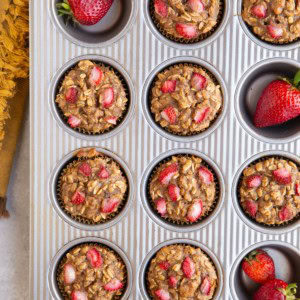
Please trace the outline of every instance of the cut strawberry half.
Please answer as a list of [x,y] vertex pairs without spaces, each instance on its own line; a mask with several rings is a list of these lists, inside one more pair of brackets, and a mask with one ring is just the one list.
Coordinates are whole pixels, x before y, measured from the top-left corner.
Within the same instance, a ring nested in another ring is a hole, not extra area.
[[164,198],[159,198],[156,202],[156,208],[158,212],[161,216],[164,216],[167,212],[166,206],[166,202]]
[[283,29],[279,26],[274,25],[272,24],[267,26],[267,30],[269,34],[272,38],[277,39],[281,38],[283,34]]
[[201,293],[205,295],[209,295],[211,287],[211,284],[208,278],[206,277],[205,277],[202,282],[200,287]]
[[98,250],[95,248],[93,248],[89,250],[86,255],[87,258],[93,268],[98,268],[102,265],[103,261],[102,257]]
[[256,17],[262,19],[266,17],[267,15],[267,9],[263,4],[259,4],[252,7],[252,14]]
[[205,7],[202,1],[203,0],[188,0],[187,3],[188,5],[192,10],[193,11],[197,13],[201,13],[205,11]]
[[169,292],[161,288],[162,289],[157,290],[154,292],[156,296],[159,300],[171,300],[171,298]]
[[103,78],[103,71],[99,68],[101,67],[95,66],[94,66],[89,76],[89,81],[92,86],[96,86],[100,84]]
[[154,4],[155,12],[160,16],[164,18],[168,17],[168,7],[167,3],[163,0],[155,0]]
[[81,124],[81,120],[78,118],[72,115],[68,118],[68,124],[73,128],[77,127]]
[[78,90],[74,87],[70,87],[67,91],[65,97],[66,97],[66,101],[71,104],[75,104],[77,101],[78,94]]
[[168,282],[169,282],[169,286],[173,288],[175,288],[177,285],[178,280],[177,280],[175,276],[170,276]]
[[295,188],[295,194],[298,196],[300,196],[300,183],[296,183]]
[[288,170],[284,168],[281,168],[273,171],[273,176],[277,183],[284,185],[290,184],[292,180],[292,176],[290,172]]
[[207,84],[207,78],[202,75],[198,73],[194,72],[191,79],[191,86],[198,91],[199,91],[205,88]]
[[176,202],[180,197],[180,188],[177,186],[173,184],[172,184],[168,186],[168,192],[169,196],[173,202]]
[[170,264],[166,261],[159,263],[159,265],[160,269],[164,270],[168,270],[170,266]]
[[246,180],[246,184],[248,188],[256,188],[260,186],[262,181],[262,176],[260,175],[253,175],[249,176]]
[[172,164],[168,166],[160,172],[159,177],[159,179],[160,183],[165,185],[169,184],[169,183],[173,176],[177,173],[178,169],[178,165],[175,163]]
[[88,297],[86,292],[80,291],[73,291],[71,294],[71,299],[74,300],[88,300]]
[[214,177],[211,171],[205,167],[203,166],[201,166],[198,171],[199,178],[201,182],[208,185],[212,183],[214,181]]
[[192,259],[188,256],[184,259],[184,260],[182,264],[182,270],[185,276],[185,277],[191,279],[195,272],[195,265]]
[[106,122],[114,125],[117,123],[117,117],[113,116],[109,116],[111,117],[107,117],[105,118]]
[[92,174],[92,170],[90,166],[87,162],[82,163],[79,167],[78,170],[82,175],[86,176],[90,176]]
[[97,175],[100,179],[105,179],[109,178],[110,175],[107,169],[103,166],[101,166],[99,171]]
[[187,214],[187,219],[191,222],[196,222],[201,216],[203,212],[203,205],[202,200],[198,199],[200,200],[196,200],[189,208]]
[[75,281],[76,277],[76,271],[73,265],[71,264],[66,264],[64,267],[64,282],[67,284],[71,284]]
[[102,204],[101,211],[103,213],[110,213],[114,211],[118,206],[120,202],[120,200],[115,198],[106,198],[108,199],[104,199]]
[[190,39],[195,38],[198,36],[198,32],[196,27],[194,25],[182,23],[177,23],[175,26],[176,31],[178,35],[182,36],[183,38]]
[[198,124],[204,121],[205,120],[206,120],[210,113],[210,107],[204,107],[200,109],[198,109],[196,110],[194,118],[194,121]]
[[113,88],[109,88],[105,89],[102,95],[102,104],[104,108],[108,108],[112,106],[114,101],[114,92]]
[[167,122],[171,124],[175,124],[176,122],[176,118],[177,118],[175,109],[173,108],[175,107],[170,106],[166,108],[161,112],[161,114],[162,118],[166,120]]
[[104,289],[107,291],[115,291],[123,288],[124,286],[124,284],[118,279],[115,278],[110,281],[110,282],[105,285],[104,284]]
[[292,215],[289,209],[286,206],[282,208],[281,209],[278,213],[279,219],[282,221],[287,221],[291,219],[292,217]]
[[256,214],[258,209],[258,203],[252,199],[247,199],[245,202],[245,208],[249,215],[253,217],[255,217]]
[[85,200],[85,194],[81,192],[77,191],[73,194],[71,201],[73,204],[78,205],[82,204]]
[[161,91],[164,93],[171,93],[175,91],[176,90],[176,86],[177,82],[176,80],[167,80],[162,84]]

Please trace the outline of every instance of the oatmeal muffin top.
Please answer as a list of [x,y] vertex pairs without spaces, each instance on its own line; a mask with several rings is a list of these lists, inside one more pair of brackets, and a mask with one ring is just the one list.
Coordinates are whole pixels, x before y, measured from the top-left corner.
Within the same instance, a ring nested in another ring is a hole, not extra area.
[[155,121],[159,123],[162,127],[175,134],[182,135],[196,134],[208,128],[215,119],[223,104],[223,98],[220,85],[216,85],[210,76],[201,67],[181,64],[170,67],[158,74],[152,89],[151,110],[155,117]]
[[200,248],[188,245],[179,245],[181,244],[167,246],[159,250],[151,261],[147,274],[148,291],[154,299],[159,300],[184,299],[189,299],[208,300],[213,298],[218,282],[217,274],[214,266],[206,254],[203,253]]
[[196,39],[201,35],[205,34],[211,31],[217,24],[220,11],[220,0],[154,0],[154,16],[160,27],[163,31],[174,38],[185,39]]
[[73,128],[78,128],[88,133],[98,134],[113,128],[124,115],[128,101],[124,87],[119,78],[110,67],[105,66],[101,64],[97,64],[88,60],[82,60],[72,70],[67,73],[56,97],[56,102],[66,118],[68,118],[68,124]]
[[158,213],[163,217],[176,222],[185,223],[192,223],[197,222],[200,218],[209,213],[210,210],[215,201],[216,189],[216,184],[214,180],[214,176],[210,170],[204,166],[200,157],[192,156],[173,156],[171,160],[165,163],[161,164],[155,172],[151,179],[149,190],[152,201]]
[[300,214],[300,173],[298,168],[293,162],[286,159],[278,159],[273,157],[271,158],[267,158],[248,167],[243,171],[242,182],[240,188],[240,199],[243,209],[253,218],[258,222],[270,225],[278,225],[291,220]]
[[60,195],[64,209],[74,217],[79,217],[91,220],[96,223],[103,222],[111,217],[116,212],[123,201],[125,201],[125,195],[128,188],[127,184],[127,180],[122,171],[119,164],[111,158],[100,153],[93,149],[79,151],[77,157],[82,159],[68,165],[63,171],[60,181]]
[[300,1],[296,0],[243,0],[243,9],[242,14],[243,20],[251,26],[255,34],[259,36],[263,40],[274,43],[285,43],[294,41],[300,37]]
[[63,263],[59,266],[57,275],[59,288],[63,294],[68,295],[63,299],[82,300],[86,300],[90,299],[97,300],[116,299],[123,294],[127,276],[125,264],[114,251],[97,244],[84,244],[75,247],[66,254],[63,259]]

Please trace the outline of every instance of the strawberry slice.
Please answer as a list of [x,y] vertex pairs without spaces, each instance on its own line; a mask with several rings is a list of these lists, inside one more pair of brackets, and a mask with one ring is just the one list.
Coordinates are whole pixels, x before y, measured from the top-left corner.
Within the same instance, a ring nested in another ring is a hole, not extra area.
[[175,26],[175,27],[177,34],[185,38],[190,39],[194,38],[198,36],[197,28],[194,25],[182,23],[177,23]]
[[300,183],[296,183],[295,188],[295,194],[298,196],[300,196]]
[[82,204],[85,200],[85,194],[78,191],[76,191],[73,195],[71,201],[73,204],[78,205]]
[[75,281],[76,277],[76,271],[72,264],[66,264],[64,267],[64,282],[67,284],[71,284]]
[[182,270],[185,276],[185,277],[191,279],[195,272],[195,265],[192,259],[188,256],[184,259],[184,260],[182,264]]
[[290,172],[284,168],[281,168],[273,171],[273,176],[277,183],[285,185],[290,184],[292,180],[292,177]]
[[180,188],[177,186],[173,184],[172,184],[168,186],[168,193],[172,201],[175,202],[180,198]]
[[175,276],[170,276],[168,282],[170,287],[175,288],[177,285],[178,280],[177,280]]
[[202,183],[207,184],[207,185],[212,183],[214,181],[214,177],[211,171],[205,167],[203,166],[201,166],[198,171],[199,179],[200,179]]
[[255,217],[256,214],[258,209],[258,203],[252,199],[247,199],[245,202],[245,208],[249,215],[253,217]]
[[160,16],[164,18],[168,17],[168,7],[167,3],[163,0],[155,0],[154,4],[155,10],[156,13]]
[[118,279],[115,278],[110,281],[110,282],[105,285],[104,284],[104,289],[107,291],[115,291],[123,288],[124,286],[124,284]]
[[107,169],[103,166],[101,167],[100,168],[100,169],[97,175],[100,179],[105,179],[109,178],[110,175]]
[[160,269],[164,270],[168,270],[170,266],[170,264],[166,261],[159,263],[159,265]]
[[117,122],[117,117],[113,116],[111,116],[106,118],[105,117],[105,121],[108,123],[113,124],[115,125]]
[[208,107],[204,107],[200,109],[198,109],[196,110],[194,118],[194,121],[198,124],[204,121],[208,116],[210,112],[210,108]]
[[166,206],[166,202],[164,198],[159,198],[156,202],[156,208],[158,212],[161,216],[164,216],[167,212]]
[[78,118],[72,115],[68,118],[68,121],[69,125],[73,128],[77,127],[81,124],[81,120]]
[[86,292],[80,291],[73,291],[71,295],[71,299],[74,300],[88,300],[88,297]]
[[289,209],[286,206],[282,208],[281,209],[278,213],[279,219],[282,221],[287,221],[291,219],[293,217]]
[[277,39],[281,38],[283,34],[283,29],[279,26],[274,25],[272,24],[267,26],[267,30],[269,34],[272,38]]
[[115,198],[106,198],[108,199],[104,199],[102,204],[101,211],[103,213],[110,213],[114,211],[118,206],[120,202],[120,200]]
[[252,7],[252,14],[256,17],[260,19],[262,19],[266,17],[267,15],[267,9],[263,4],[259,4]]
[[171,124],[174,124],[176,121],[177,115],[176,117],[176,112],[174,108],[175,107],[170,106],[166,108],[161,112],[161,115],[163,119],[164,119]]
[[82,163],[79,167],[78,170],[82,175],[86,176],[90,176],[92,174],[92,170],[90,166],[87,162]]
[[176,86],[177,82],[176,80],[167,80],[162,84],[161,91],[164,93],[171,93],[175,91],[176,90]]
[[262,176],[260,175],[254,175],[256,174],[249,176],[246,180],[246,184],[248,188],[256,188],[260,186],[262,181]]
[[113,88],[109,88],[105,89],[102,95],[102,104],[104,108],[108,108],[112,106],[114,101],[114,92]]
[[203,205],[202,200],[198,199],[200,200],[196,200],[189,208],[187,214],[187,219],[191,222],[195,222],[201,217],[203,210]]
[[178,165],[175,163],[172,164],[168,166],[160,172],[159,177],[159,179],[160,183],[165,185],[169,184],[169,183],[173,176],[177,173],[178,169]]
[[67,102],[71,104],[75,104],[77,101],[78,94],[78,90],[74,87],[72,87],[68,89],[65,96]]
[[202,294],[207,295],[209,295],[211,287],[211,284],[208,278],[206,277],[205,277],[201,284],[200,289]]
[[88,260],[92,266],[94,268],[98,268],[102,265],[103,261],[102,257],[98,250],[96,248],[92,248],[87,252],[86,256]]
[[89,76],[89,81],[92,86],[96,86],[100,84],[102,80],[103,76],[103,71],[99,68],[101,67],[95,66],[94,66]]
[[194,72],[191,79],[191,86],[198,91],[199,91],[205,88],[207,84],[207,78],[202,75],[198,73]]
[[162,289],[157,290],[154,292],[156,296],[159,300],[170,300],[171,298],[169,292],[161,288]]
[[205,7],[202,1],[203,0],[188,0],[187,3],[188,5],[192,10],[193,11],[197,13],[203,13],[201,12],[205,11]]

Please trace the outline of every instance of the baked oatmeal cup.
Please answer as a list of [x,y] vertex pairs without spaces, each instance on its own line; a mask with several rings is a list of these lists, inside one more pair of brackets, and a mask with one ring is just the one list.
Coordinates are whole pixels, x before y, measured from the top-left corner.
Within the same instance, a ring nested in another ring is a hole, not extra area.
[[218,285],[218,278],[215,266],[207,255],[198,247],[182,244],[173,244],[160,249],[150,261],[146,274],[146,283],[148,292],[152,299],[160,300],[163,299],[195,299],[204,300],[213,299],[216,290]]
[[274,44],[285,44],[297,41],[300,37],[300,1],[296,0],[242,0],[242,18],[248,25],[256,36],[262,40]]
[[270,226],[277,226],[289,223],[299,218],[300,208],[300,172],[299,167],[291,160],[286,158],[272,157],[267,157],[258,160],[245,168],[239,182],[238,191],[238,196],[242,209],[253,219],[259,223]]
[[175,135],[185,136],[198,134],[209,128],[217,119],[223,107],[223,97],[221,87],[213,75],[201,66],[190,64],[177,64],[168,67],[159,73],[154,80],[150,94],[150,99],[151,112],[155,121],[164,129]]
[[128,109],[128,88],[120,74],[112,67],[103,63],[97,63],[86,59],[78,62],[75,67],[66,73],[57,92],[55,101],[65,122],[73,129],[82,133],[90,135],[98,135],[112,130],[124,119]]

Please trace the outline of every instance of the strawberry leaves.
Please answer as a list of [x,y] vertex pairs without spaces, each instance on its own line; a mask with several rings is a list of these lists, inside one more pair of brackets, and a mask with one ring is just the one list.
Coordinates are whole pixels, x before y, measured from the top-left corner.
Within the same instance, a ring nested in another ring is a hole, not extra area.
[[299,89],[300,87],[300,69],[296,74],[294,78],[294,79],[293,83],[295,87]]

